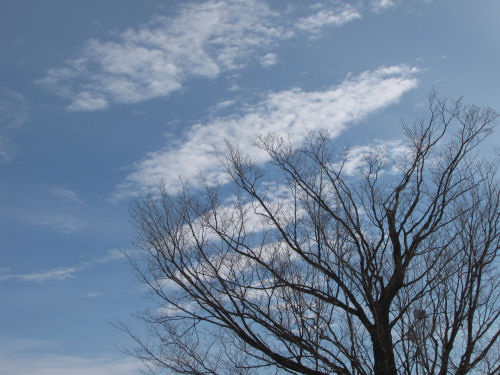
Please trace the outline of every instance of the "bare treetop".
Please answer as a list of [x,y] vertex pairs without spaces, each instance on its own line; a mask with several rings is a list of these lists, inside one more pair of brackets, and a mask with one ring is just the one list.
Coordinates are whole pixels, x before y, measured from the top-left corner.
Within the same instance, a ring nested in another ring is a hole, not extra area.
[[428,119],[405,127],[405,142],[393,149],[378,147],[361,149],[358,154],[336,151],[326,134],[312,134],[306,144],[296,144],[274,133],[259,138],[256,145],[270,156],[273,164],[264,169],[234,147],[228,146],[226,167],[235,188],[233,198],[224,200],[220,190],[208,187],[201,193],[185,187],[179,194],[151,194],[138,201],[133,212],[143,256],[131,261],[153,294],[158,306],[143,316],[150,329],[150,337],[140,338],[129,332],[139,344],[134,354],[154,367],[184,374],[444,374],[498,374],[500,370],[500,287],[498,250],[500,243],[500,197],[496,161],[479,159],[476,150],[491,132],[498,116],[493,110],[447,102],[430,95]]

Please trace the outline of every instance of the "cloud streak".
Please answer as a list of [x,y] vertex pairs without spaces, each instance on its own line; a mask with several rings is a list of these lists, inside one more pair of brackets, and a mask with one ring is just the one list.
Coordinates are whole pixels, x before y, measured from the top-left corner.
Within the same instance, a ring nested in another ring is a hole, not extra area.
[[266,3],[258,0],[235,0],[219,1],[212,0],[199,3],[192,3],[183,6],[175,17],[157,17],[152,21],[136,29],[129,29],[117,34],[114,40],[109,41],[89,40],[77,57],[69,60],[61,67],[49,70],[46,76],[38,82],[59,94],[71,99],[70,109],[88,111],[103,109],[113,103],[132,103],[167,95],[181,88],[186,80],[193,77],[216,78],[221,72],[235,70],[244,67],[252,57],[281,40],[291,37],[293,33],[274,23],[278,18],[278,14],[272,11]]
[[123,104],[139,102],[157,97],[166,96],[182,88],[187,80],[197,77],[212,79],[222,74],[242,69],[252,63],[259,63],[265,68],[276,64],[278,56],[271,50],[282,41],[301,35],[311,35],[316,38],[325,27],[340,26],[361,17],[361,13],[354,6],[332,3],[300,8],[308,13],[299,17],[284,17],[274,10],[264,0],[209,0],[202,2],[187,3],[180,7],[174,16],[157,16],[149,22],[138,27],[116,33],[107,40],[90,39],[80,50],[77,56],[68,60],[61,66],[49,70],[45,76],[37,82],[64,98],[70,98],[69,110],[92,111],[104,109],[113,104]]
[[12,142],[12,136],[21,129],[24,124],[28,119],[26,107],[26,100],[24,96],[15,91],[6,88],[0,87],[0,163],[2,163],[10,161],[15,150],[15,147]]
[[80,267],[67,267],[63,268],[58,268],[50,270],[39,272],[19,274],[0,274],[0,280],[12,280],[41,283],[48,281],[58,280],[58,281],[67,279],[74,278],[76,273]]
[[10,280],[26,282],[42,283],[50,281],[61,281],[73,278],[75,278],[78,272],[84,269],[92,266],[106,264],[115,261],[123,260],[124,256],[122,252],[118,250],[110,250],[105,256],[90,261],[82,262],[76,265],[68,267],[60,267],[44,271],[23,273],[11,273],[9,269],[0,269],[0,281],[6,281]]
[[365,72],[356,77],[349,76],[341,84],[322,91],[304,91],[297,88],[268,94],[265,99],[256,105],[247,107],[242,114],[216,118],[209,122],[196,124],[179,139],[168,144],[165,148],[148,154],[145,159],[135,165],[134,170],[115,191],[114,198],[125,198],[142,191],[146,188],[156,186],[163,179],[168,189],[177,189],[179,176],[184,182],[197,186],[201,184],[200,171],[204,174],[209,184],[223,182],[224,173],[219,161],[220,155],[224,153],[226,141],[239,147],[259,162],[267,162],[267,156],[256,149],[253,144],[256,135],[271,132],[283,135],[287,135],[300,142],[309,131],[327,131],[331,137],[336,137],[351,123],[358,121],[374,111],[381,109],[399,100],[403,94],[417,85],[416,73],[418,69],[402,65],[398,65]]
[[80,220],[80,219],[68,214],[33,214],[29,216],[32,223],[38,226],[46,227],[56,231],[60,233],[69,235],[77,232],[84,228],[85,224],[84,221]]
[[79,195],[79,194],[71,190],[65,188],[57,187],[53,187],[50,189],[50,193],[68,203],[73,203],[82,205],[85,203],[84,202]]
[[146,368],[137,360],[126,358],[106,357],[92,358],[87,358],[75,356],[63,355],[40,355],[30,354],[2,355],[0,352],[0,373],[12,375],[136,375]]
[[76,233],[85,227],[85,221],[81,219],[82,213],[82,209],[86,207],[86,204],[77,192],[61,187],[53,186],[48,189],[49,194],[56,198],[56,202],[51,209],[46,209],[41,212],[28,213],[25,218],[32,224],[50,229],[56,232],[68,235]]
[[394,0],[374,0],[371,4],[375,12],[380,12],[385,10],[389,8],[392,8],[396,6],[396,4]]
[[347,4],[341,7],[331,4],[327,6],[319,3],[319,9],[316,13],[298,20],[297,25],[297,29],[301,31],[306,31],[316,36],[320,33],[323,28],[329,26],[336,26],[338,27],[353,20],[361,18],[361,15],[359,11],[351,5]]
[[140,26],[111,34],[107,40],[92,39],[87,41],[75,56],[66,60],[61,66],[50,69],[37,83],[70,101],[68,109],[78,111],[93,111],[105,109],[114,104],[129,104],[169,95],[179,90],[192,78],[214,79],[225,73],[233,74],[251,64],[260,64],[265,69],[277,63],[278,59],[274,49],[283,41],[302,36],[318,38],[326,27],[338,27],[361,18],[363,12],[369,9],[378,13],[397,6],[397,0],[365,0],[353,5],[331,1],[308,6],[294,5],[291,12],[274,10],[266,0],[208,0],[200,2],[185,2],[170,16],[157,16]]

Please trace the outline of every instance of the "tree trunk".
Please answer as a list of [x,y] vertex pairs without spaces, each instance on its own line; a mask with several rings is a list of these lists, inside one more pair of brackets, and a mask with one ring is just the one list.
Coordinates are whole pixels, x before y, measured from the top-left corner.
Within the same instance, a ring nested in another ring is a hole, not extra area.
[[374,375],[397,375],[396,365],[394,356],[391,330],[389,324],[388,319],[382,317],[382,321],[377,322],[370,333],[373,346],[374,364]]

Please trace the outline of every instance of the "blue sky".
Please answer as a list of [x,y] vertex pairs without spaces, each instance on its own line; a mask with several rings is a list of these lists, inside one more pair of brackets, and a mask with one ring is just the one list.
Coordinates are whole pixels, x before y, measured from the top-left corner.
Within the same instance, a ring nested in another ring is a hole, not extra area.
[[[127,212],[133,198],[164,179],[167,187],[175,191],[179,178],[196,187],[202,170],[211,184],[226,182],[217,161],[224,148],[224,139],[238,145],[264,165],[268,159],[253,148],[253,136],[271,131],[289,135],[300,142],[308,131],[322,130],[355,149],[377,144],[397,150],[402,120],[411,122],[425,115],[426,98],[433,87],[441,96],[455,98],[463,94],[465,102],[499,108],[500,88],[500,1],[416,0],[317,1],[211,0],[204,1],[62,0],[41,1],[21,0],[0,3],[0,295],[0,375],[28,375],[139,374],[140,365],[116,349],[131,342],[108,322],[120,320],[141,329],[129,315],[151,304],[121,256],[120,250],[133,251],[134,232]],[[497,133],[485,145],[486,154],[500,141]]]

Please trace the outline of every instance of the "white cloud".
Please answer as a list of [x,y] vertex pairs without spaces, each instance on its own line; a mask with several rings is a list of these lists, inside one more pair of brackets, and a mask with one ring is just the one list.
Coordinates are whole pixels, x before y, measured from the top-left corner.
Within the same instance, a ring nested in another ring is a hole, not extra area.
[[86,205],[77,192],[68,189],[55,186],[47,187],[47,191],[56,199],[56,203],[50,210],[46,209],[42,212],[27,213],[25,216],[30,223],[38,226],[47,228],[56,232],[68,235],[73,234],[83,229],[86,225],[85,221],[81,218],[83,213],[82,210]]
[[210,115],[211,116],[219,116],[223,113],[228,113],[233,109],[235,105],[238,101],[234,99],[225,99],[227,100],[222,100],[215,105],[209,109]]
[[84,203],[80,197],[79,194],[71,190],[63,188],[57,187],[52,187],[50,190],[51,193],[56,196],[66,201],[66,202],[73,203],[82,204]]
[[420,12],[421,8],[426,5],[431,3],[433,0],[379,0],[368,0],[368,7],[376,13],[381,13],[390,9],[394,9],[400,7],[404,11],[408,13]]
[[24,281],[42,282],[50,280],[64,280],[69,278],[73,278],[76,271],[77,271],[77,267],[68,267],[66,268],[60,268],[44,272],[32,273],[25,274],[17,276]]
[[175,17],[157,17],[149,23],[135,29],[129,29],[117,34],[113,41],[90,40],[80,52],[78,57],[66,61],[63,67],[52,69],[38,82],[53,90],[60,95],[71,99],[70,109],[88,111],[102,109],[113,103],[133,103],[168,94],[180,88],[185,80],[194,76],[213,78],[217,76],[223,71],[231,71],[245,66],[250,58],[259,54],[259,50],[268,48],[281,39],[290,37],[293,33],[274,23],[277,16],[266,3],[258,0],[230,0],[222,1],[210,0],[201,3],[197,2],[184,5]]
[[395,1],[393,0],[374,0],[371,5],[375,11],[376,12],[380,12],[389,8],[395,7],[396,5]]
[[319,34],[322,29],[327,26],[341,26],[346,23],[362,17],[357,9],[350,5],[347,4],[342,6],[332,5],[329,7],[321,5],[319,11],[312,15],[299,19],[297,23],[297,28],[302,31],[306,31],[316,35]]
[[42,283],[43,282],[55,280],[64,280],[75,277],[75,273],[78,271],[79,267],[67,267],[63,268],[58,268],[46,271],[30,273],[18,274],[0,274],[0,280],[13,280]]
[[101,292],[89,292],[84,296],[87,298],[94,298],[102,296],[104,294]]
[[6,268],[0,268],[0,281],[5,281],[9,280],[40,283],[51,281],[60,281],[75,278],[78,272],[84,269],[92,266],[105,264],[116,261],[124,260],[125,257],[122,251],[116,249],[108,251],[104,256],[92,260],[79,263],[73,266],[53,268],[49,270],[36,272],[12,273],[10,269]]
[[24,338],[12,339],[0,338],[0,355],[3,353],[11,353],[35,349],[46,349],[54,347],[61,342],[55,340]]
[[268,159],[252,145],[256,135],[271,132],[289,136],[298,141],[302,140],[308,131],[328,131],[332,137],[336,137],[348,124],[356,121],[379,109],[397,101],[404,93],[417,85],[416,73],[417,69],[402,65],[388,67],[382,67],[374,71],[366,71],[355,77],[350,76],[339,85],[322,91],[313,91],[307,92],[297,88],[275,93],[269,93],[265,99],[256,105],[248,107],[240,116],[218,117],[205,124],[197,124],[184,134],[182,138],[172,142],[163,149],[149,153],[145,159],[135,165],[134,170],[117,189],[114,195],[116,199],[125,198],[152,186],[157,186],[163,178],[168,189],[177,189],[179,176],[186,182],[195,185],[200,185],[200,172],[204,173],[210,185],[221,182],[224,174],[218,158],[225,150],[225,141],[237,145],[259,162],[264,162]]
[[270,67],[276,64],[277,62],[277,55],[273,53],[269,53],[265,55],[260,59],[260,64],[264,67]]
[[[75,93],[71,103],[68,107],[68,109],[78,111],[93,111],[100,110],[104,109],[108,107],[108,100],[100,95],[104,95],[102,94],[97,86],[94,86],[94,92],[82,91],[84,92]],[[62,87],[59,89],[62,94],[66,89]]]
[[15,91],[0,86],[0,163],[10,161],[15,150],[15,147],[12,142],[12,136],[21,129],[21,128],[28,119],[26,107],[26,99],[22,95]]
[[[111,250],[109,250],[106,255],[93,261],[93,263],[98,264],[104,264],[115,261],[122,261],[126,259],[126,255],[125,255],[123,250],[115,249]],[[124,251],[131,255],[134,251],[135,250],[130,250],[128,251]]]
[[93,358],[85,358],[76,356],[62,355],[45,355],[25,354],[21,355],[12,353],[9,355],[0,355],[0,373],[12,375],[136,375],[140,374],[144,367],[139,361],[128,358],[107,357]]
[[89,40],[80,50],[76,57],[66,60],[61,66],[49,70],[43,79],[36,81],[72,102],[67,107],[71,110],[91,111],[103,109],[112,104],[132,103],[168,95],[182,87],[186,81],[195,77],[212,78],[244,68],[250,63],[258,62],[265,68],[277,63],[277,56],[271,49],[281,41],[291,38],[301,33],[317,36],[325,27],[342,25],[361,17],[360,11],[350,4],[340,6],[336,3],[301,8],[301,18],[285,16],[274,10],[263,0],[208,0],[201,2],[184,3],[172,16],[158,16],[148,23],[113,34],[108,40]]
[[341,5],[334,1],[316,4],[310,7],[296,6],[302,17],[281,14],[271,8],[266,0],[207,0],[200,2],[186,2],[169,16],[156,16],[148,23],[113,34],[106,40],[89,39],[75,57],[68,59],[60,66],[49,70],[45,76],[37,82],[70,101],[69,110],[92,111],[104,109],[113,104],[133,103],[168,95],[182,88],[186,81],[195,77],[213,78],[242,69],[250,63],[258,62],[265,68],[277,63],[277,55],[271,50],[282,41],[304,33],[317,38],[325,27],[338,27],[361,17],[361,9],[365,9],[365,3],[378,13],[397,5],[395,0],[368,0],[359,3],[358,8],[348,4]]
[[60,233],[67,234],[72,234],[77,232],[82,229],[86,225],[83,221],[71,215],[67,214],[33,214],[29,216],[32,222],[32,223],[36,225],[50,228]]
[[[363,163],[366,157],[371,155],[379,157],[390,165],[396,161],[402,159],[409,151],[408,145],[404,144],[401,139],[392,139],[390,140],[378,140],[371,144],[367,145],[353,147],[349,149],[348,156],[343,167],[343,171],[345,174],[353,176],[357,174]],[[383,172],[396,172],[395,166],[390,170],[386,170]]]
[[145,366],[139,361],[130,357],[117,356],[109,354],[93,357],[86,357],[73,355],[51,354],[62,345],[68,345],[64,341],[42,339],[23,338],[21,339],[0,339],[0,374],[11,375],[138,375],[142,373],[141,370],[145,370]]

